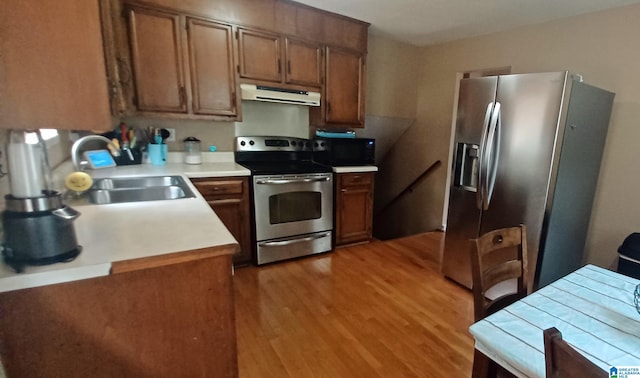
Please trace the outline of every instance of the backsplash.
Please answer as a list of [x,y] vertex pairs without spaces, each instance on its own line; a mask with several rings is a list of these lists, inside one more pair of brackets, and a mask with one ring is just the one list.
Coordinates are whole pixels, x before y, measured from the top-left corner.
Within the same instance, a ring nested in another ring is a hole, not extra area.
[[217,151],[224,152],[234,152],[234,138],[238,136],[259,135],[290,136],[305,138],[309,138],[309,109],[305,106],[247,101],[242,101],[243,122],[217,122],[202,120],[184,120],[164,118],[138,117],[129,117],[122,119],[113,119],[114,130],[122,122],[126,123],[128,127],[145,128],[151,126],[157,128],[170,128],[175,129],[176,135],[175,141],[166,143],[169,151],[183,151],[183,141],[186,137],[193,136],[201,140],[202,149],[206,151],[211,146],[216,146]]
[[[215,122],[203,120],[181,120],[165,118],[137,117],[127,117],[122,120],[130,127],[140,128],[145,129],[150,126],[157,128],[171,128],[175,129],[175,141],[166,143],[169,151],[183,151],[183,141],[186,137],[193,136],[201,140],[203,149],[207,150],[209,146],[216,146],[218,151],[233,151],[234,129],[234,122]],[[114,119],[113,124],[115,129],[120,123],[121,119]]]
[[235,136],[285,136],[303,138],[309,138],[309,108],[306,106],[250,101],[243,101],[242,105],[243,109],[243,122],[235,122]]

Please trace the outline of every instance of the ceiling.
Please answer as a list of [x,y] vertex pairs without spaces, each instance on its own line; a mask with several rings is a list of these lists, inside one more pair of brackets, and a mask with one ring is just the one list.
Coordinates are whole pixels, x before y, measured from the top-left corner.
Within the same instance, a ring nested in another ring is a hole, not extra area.
[[370,32],[375,35],[382,35],[418,46],[423,46],[511,29],[519,26],[540,23],[586,13],[640,2],[640,0],[296,0],[294,1],[371,23]]

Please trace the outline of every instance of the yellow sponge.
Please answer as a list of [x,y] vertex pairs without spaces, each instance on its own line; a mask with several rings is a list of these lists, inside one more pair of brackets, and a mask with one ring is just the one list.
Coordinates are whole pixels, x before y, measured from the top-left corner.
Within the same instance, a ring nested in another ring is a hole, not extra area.
[[73,172],[67,176],[65,182],[65,186],[70,190],[78,192],[83,192],[88,190],[92,185],[93,181],[90,175],[84,172]]

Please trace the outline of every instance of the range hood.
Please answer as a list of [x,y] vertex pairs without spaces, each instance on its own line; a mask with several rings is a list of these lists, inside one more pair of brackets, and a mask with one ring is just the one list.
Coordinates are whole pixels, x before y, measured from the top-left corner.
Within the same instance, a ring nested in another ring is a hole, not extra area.
[[320,93],[316,92],[304,91],[264,86],[259,86],[251,84],[241,84],[242,100],[259,101],[300,105],[309,106],[320,106]]

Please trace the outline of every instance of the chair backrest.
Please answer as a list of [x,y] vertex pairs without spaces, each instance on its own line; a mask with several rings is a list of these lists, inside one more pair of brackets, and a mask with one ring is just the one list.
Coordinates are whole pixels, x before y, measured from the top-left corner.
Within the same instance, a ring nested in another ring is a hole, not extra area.
[[604,378],[609,377],[609,374],[593,363],[573,348],[565,341],[563,340],[562,335],[558,329],[553,327],[543,331],[544,339],[546,377],[551,378],[579,377],[584,378],[596,378],[600,377]]
[[[471,254],[474,302],[474,314],[477,321],[526,296],[528,291],[528,278],[526,231],[525,224],[517,227],[498,229],[487,233],[471,241]],[[514,279],[517,281],[517,288],[515,293],[509,293],[493,300],[489,300],[486,296],[486,292],[497,284]]]

